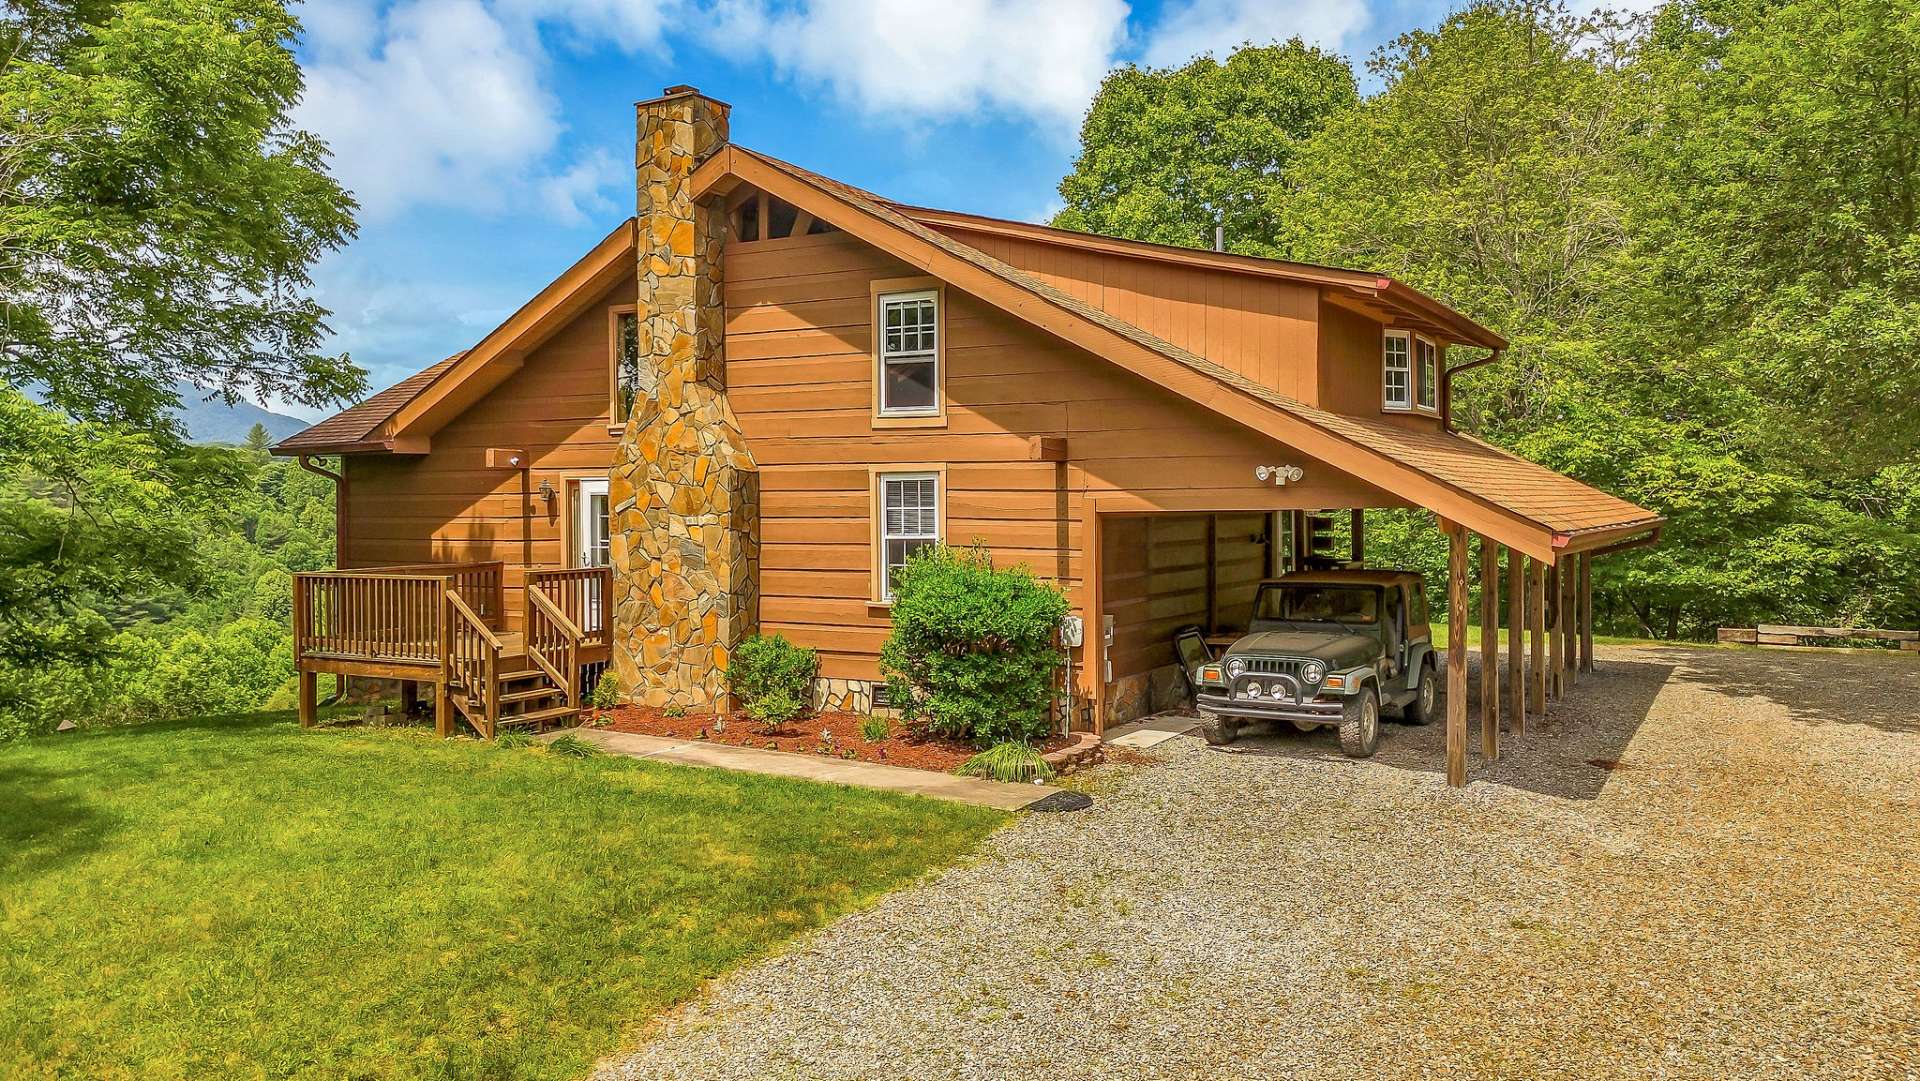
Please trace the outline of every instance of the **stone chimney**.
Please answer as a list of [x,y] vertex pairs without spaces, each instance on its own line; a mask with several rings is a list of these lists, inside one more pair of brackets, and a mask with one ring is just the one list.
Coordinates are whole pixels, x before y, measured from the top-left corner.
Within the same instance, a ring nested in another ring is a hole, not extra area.
[[693,171],[728,142],[728,105],[677,85],[660,97],[638,103],[637,176],[638,341],[641,384],[610,472],[610,541],[614,596],[613,666],[625,698],[647,705],[718,706],[726,702],[726,671],[734,646],[758,627],[758,473],[728,400],[725,385],[722,268],[725,216],[716,199],[698,203],[691,192]]

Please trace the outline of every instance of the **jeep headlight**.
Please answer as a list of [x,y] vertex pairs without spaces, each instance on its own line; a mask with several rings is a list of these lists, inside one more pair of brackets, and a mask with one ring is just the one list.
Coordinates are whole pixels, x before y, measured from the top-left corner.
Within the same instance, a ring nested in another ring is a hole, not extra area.
[[1243,659],[1239,657],[1233,657],[1228,660],[1226,666],[1229,676],[1237,678],[1245,671],[1245,663]]
[[1322,665],[1316,662],[1308,662],[1303,668],[1302,672],[1305,682],[1312,684],[1319,684],[1325,673]]

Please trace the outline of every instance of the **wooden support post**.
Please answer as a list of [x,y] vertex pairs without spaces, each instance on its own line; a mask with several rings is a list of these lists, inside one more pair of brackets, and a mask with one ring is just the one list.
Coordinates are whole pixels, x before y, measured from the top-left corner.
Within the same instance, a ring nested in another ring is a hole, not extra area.
[[1363,508],[1352,508],[1350,522],[1350,559],[1356,563],[1364,563],[1365,555],[1365,512]]
[[443,679],[435,682],[435,726],[437,735],[443,738],[453,736],[455,727],[454,710],[450,694],[449,684]]
[[1525,664],[1524,660],[1525,618],[1523,556],[1511,549],[1507,549],[1506,578],[1507,582],[1508,669],[1507,692],[1507,710],[1511,730],[1515,736],[1523,735],[1525,726]]
[[1593,614],[1591,567],[1592,557],[1590,553],[1582,553],[1579,558],[1579,598],[1578,602],[1580,633],[1580,669],[1590,672],[1594,670]]
[[1481,754],[1489,761],[1497,761],[1499,756],[1498,743],[1499,716],[1498,645],[1499,615],[1499,547],[1493,539],[1483,535],[1480,539],[1481,579]]
[[1446,762],[1448,785],[1461,788],[1466,784],[1467,612],[1467,531],[1458,523],[1442,522],[1449,538],[1449,567],[1448,588],[1449,630],[1447,684]]
[[400,701],[400,710],[403,717],[409,716],[414,712],[418,702],[418,681],[404,679],[399,681]]
[[317,717],[317,696],[316,673],[304,669],[298,672],[297,702],[299,722],[303,728],[310,728],[315,724]]
[[1548,618],[1548,664],[1547,693],[1549,700],[1556,701],[1562,697],[1564,670],[1562,625],[1565,617],[1560,567],[1556,565],[1547,569],[1547,588],[1550,599]]
[[1543,563],[1531,557],[1527,557],[1528,584],[1526,605],[1530,638],[1529,693],[1532,712],[1544,717],[1546,700],[1545,629],[1545,575]]
[[1577,661],[1575,648],[1577,611],[1574,601],[1576,595],[1577,559],[1569,558],[1562,563],[1559,578],[1559,601],[1561,616],[1558,621],[1560,636],[1560,675],[1562,696],[1570,693],[1576,681],[1575,676]]

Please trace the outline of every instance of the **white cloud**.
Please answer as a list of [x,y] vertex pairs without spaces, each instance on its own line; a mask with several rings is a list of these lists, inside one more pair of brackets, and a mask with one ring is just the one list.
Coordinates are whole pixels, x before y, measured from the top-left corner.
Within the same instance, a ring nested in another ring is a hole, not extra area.
[[1309,43],[1337,49],[1345,38],[1365,25],[1369,17],[1367,0],[1183,0],[1164,9],[1144,44],[1141,62],[1154,67],[1178,66],[1198,55],[1212,51],[1220,59],[1242,43],[1265,44],[1298,36]]
[[606,193],[632,185],[631,166],[625,166],[603,148],[596,148],[568,169],[539,181],[536,187],[543,203],[554,220],[565,225],[581,224],[594,214],[609,215],[617,205]]
[[818,0],[793,8],[759,0],[722,0],[707,23],[711,45],[740,57],[766,56],[781,73],[803,84],[820,85],[872,116],[956,118],[987,109],[1053,123],[1077,121],[1123,40],[1128,9],[1124,0],[1056,0],[1048,4],[1013,0]]
[[684,6],[681,0],[499,0],[496,7],[504,16],[515,17],[528,23],[543,22],[556,26],[583,45],[590,47],[600,40],[609,40],[627,52],[647,51],[660,47],[668,23],[681,14]]

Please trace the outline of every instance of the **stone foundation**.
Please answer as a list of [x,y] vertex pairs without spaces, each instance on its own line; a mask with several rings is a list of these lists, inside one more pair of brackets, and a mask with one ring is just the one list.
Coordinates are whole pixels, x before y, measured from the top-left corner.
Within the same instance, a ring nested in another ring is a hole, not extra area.
[[873,712],[877,690],[884,688],[884,683],[858,680],[818,678],[813,683],[811,707],[816,711],[832,711],[865,714]]
[[1113,727],[1153,714],[1191,704],[1188,689],[1179,665],[1170,663],[1143,673],[1138,673],[1115,680],[1108,688],[1106,727]]

